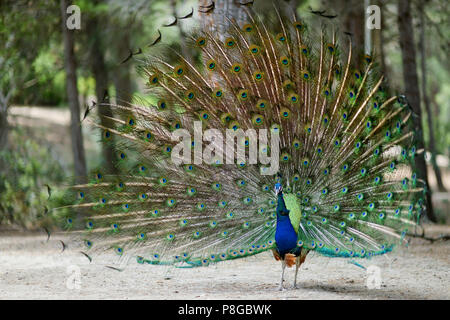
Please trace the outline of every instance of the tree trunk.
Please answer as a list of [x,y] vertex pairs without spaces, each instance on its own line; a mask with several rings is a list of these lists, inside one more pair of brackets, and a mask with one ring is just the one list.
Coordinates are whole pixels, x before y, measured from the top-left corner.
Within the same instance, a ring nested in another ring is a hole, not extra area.
[[[412,116],[415,133],[416,146],[417,150],[424,150],[423,130],[421,121],[422,117],[420,105],[420,97],[416,64],[416,56],[410,4],[410,0],[398,0],[398,20],[400,41],[400,45],[402,54],[403,72],[405,91],[406,96],[414,114]],[[423,153],[415,156],[415,163],[418,179],[425,181],[427,190],[425,199],[426,211],[428,218],[435,223],[437,220],[433,212],[431,197],[431,192],[428,185],[427,169],[425,159],[425,151]]]
[[[221,40],[224,40],[228,29],[230,26],[228,19],[234,19],[241,27],[247,20],[247,16],[244,10],[240,6],[236,4],[235,0],[220,0],[215,2],[215,9],[210,13],[200,13],[203,26],[205,28],[208,30],[217,32]],[[204,7],[209,6],[212,2],[208,0],[199,0],[199,6],[205,6],[200,8],[200,11],[206,11],[209,9]]]
[[351,58],[352,65],[359,69],[360,66],[361,58],[364,48],[364,38],[365,22],[364,1],[359,0],[345,1],[342,0],[338,2],[340,4],[340,8],[342,8],[340,16],[343,16],[344,26],[346,32],[350,32],[352,35],[352,60]]
[[7,113],[8,105],[3,103],[3,101],[1,101],[0,110],[0,150],[4,150],[7,146],[8,140],[8,134],[9,128],[7,118]]
[[439,87],[436,83],[436,81],[432,81],[431,89],[431,93],[430,95],[431,99],[431,103],[433,107],[432,113],[433,111],[433,117],[436,119],[438,119],[440,114],[440,110],[439,105],[436,100],[436,97],[439,92]]
[[364,29],[364,53],[370,55],[372,54],[373,50],[372,30],[368,28],[367,23],[369,16],[367,12],[367,10],[370,5],[370,1],[368,0],[364,0],[364,19],[363,23]]
[[[112,118],[113,114],[111,108],[101,103],[109,104],[108,88],[109,84],[108,77],[108,70],[105,61],[105,46],[102,40],[101,30],[105,27],[105,19],[102,19],[102,27],[100,27],[100,22],[98,16],[93,16],[89,21],[87,25],[87,30],[90,40],[89,46],[90,68],[95,80],[95,88],[97,100],[97,107],[101,125],[105,127],[112,127],[112,121],[104,117]],[[102,149],[106,169],[107,169],[109,173],[117,173],[117,168],[115,167],[116,159],[113,137],[109,142],[102,143]],[[102,99],[106,97],[105,101]]]
[[385,4],[385,0],[379,0],[380,11],[381,29],[377,30],[379,35],[379,48],[378,52],[379,56],[381,71],[384,77],[384,83],[390,96],[392,88],[391,89],[389,74],[389,70],[386,65],[386,58],[385,49],[387,40],[384,32],[385,28],[385,17],[386,11]]
[[383,74],[385,78],[384,82],[388,88],[390,87],[388,81],[388,75],[386,67],[385,55],[384,50],[386,40],[383,33],[384,27],[384,0],[377,0],[376,5],[380,6],[380,19],[381,21],[380,25],[381,29],[373,29],[373,37],[374,55],[377,59],[379,63],[381,74]]
[[74,159],[74,164],[76,179],[78,183],[82,183],[86,181],[87,172],[86,167],[85,154],[83,145],[82,130],[80,124],[80,109],[78,97],[76,66],[74,51],[74,31],[67,28],[66,25],[67,15],[66,10],[69,4],[67,0],[60,0],[62,23],[62,33],[64,41],[64,58],[66,74],[66,87],[70,111],[71,113],[71,132],[72,148]]
[[14,74],[11,70],[9,75],[10,79],[10,85],[5,95],[4,92],[0,92],[0,150],[6,149],[8,145],[9,124],[8,123],[8,109],[10,105],[9,102],[12,96],[16,89],[16,84],[14,80]]
[[[179,31],[180,35],[179,40],[180,38],[180,47],[182,56],[187,60],[187,61],[192,62],[192,57],[191,53],[189,49],[186,45],[186,39],[187,37],[183,30],[181,20],[179,20],[177,24],[177,27]],[[170,0],[171,7],[173,16],[175,17],[179,16],[177,15],[176,4],[176,0]]]
[[[116,103],[120,105],[126,104],[127,102],[131,102],[132,94],[132,85],[130,73],[130,59],[128,62],[120,65],[115,71],[114,81],[114,85],[116,89]],[[117,30],[119,38],[116,42],[116,55],[119,61],[123,59],[129,55],[130,45],[130,38],[128,32],[121,29],[122,30]]]
[[429,97],[427,93],[427,73],[426,64],[425,41],[425,31],[424,6],[424,2],[419,2],[419,7],[418,7],[420,23],[420,30],[419,49],[421,60],[422,92],[423,100],[425,108],[427,115],[427,120],[429,139],[429,143],[428,147],[431,154],[431,161],[436,178],[437,184],[439,191],[445,192],[446,191],[443,183],[440,169],[436,161],[436,152],[434,131],[433,120],[433,115],[431,110]]

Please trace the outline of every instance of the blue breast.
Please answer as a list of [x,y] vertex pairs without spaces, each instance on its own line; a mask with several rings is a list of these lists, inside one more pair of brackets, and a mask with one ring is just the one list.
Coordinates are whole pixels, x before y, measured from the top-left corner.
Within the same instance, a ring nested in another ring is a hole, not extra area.
[[297,234],[294,229],[289,218],[289,210],[286,208],[282,193],[278,194],[278,200],[276,212],[277,212],[277,220],[275,236],[276,245],[278,250],[281,255],[288,253],[297,248]]

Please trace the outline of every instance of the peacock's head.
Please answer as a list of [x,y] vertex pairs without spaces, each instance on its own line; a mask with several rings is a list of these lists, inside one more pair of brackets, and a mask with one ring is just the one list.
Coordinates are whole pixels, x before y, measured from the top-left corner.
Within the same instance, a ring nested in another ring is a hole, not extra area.
[[276,195],[282,194],[283,187],[282,186],[282,176],[280,172],[278,172],[275,177],[275,186],[274,190]]
[[275,193],[277,196],[282,193],[283,188],[281,184],[282,183],[277,182],[275,185],[274,192],[275,190]]

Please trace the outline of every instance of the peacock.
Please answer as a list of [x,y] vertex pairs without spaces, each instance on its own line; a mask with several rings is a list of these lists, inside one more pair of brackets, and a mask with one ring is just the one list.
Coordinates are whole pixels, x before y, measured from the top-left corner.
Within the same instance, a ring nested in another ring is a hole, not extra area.
[[111,110],[87,119],[101,134],[99,139],[114,146],[119,173],[113,174],[97,170],[88,177],[88,182],[73,185],[66,191],[70,204],[59,208],[62,226],[82,247],[82,252],[90,259],[95,252],[109,252],[120,261],[188,268],[207,266],[224,261],[248,257],[270,250],[283,267],[279,289],[284,290],[284,268],[295,266],[295,287],[299,268],[311,250],[328,257],[367,258],[391,252],[395,246],[405,243],[408,231],[415,226],[423,208],[424,181],[417,178],[413,160],[424,150],[416,150],[411,111],[404,96],[389,96],[371,54],[360,55],[353,52],[351,37],[326,26],[315,28],[307,20],[275,10],[273,19],[266,19],[243,6],[247,21],[244,25],[231,18],[226,34],[204,29],[193,30],[185,41],[199,53],[198,61],[192,61],[170,48],[163,53],[149,53],[141,61],[140,72],[146,81],[146,92],[151,98],[138,97],[129,103],[98,103],[97,107]]

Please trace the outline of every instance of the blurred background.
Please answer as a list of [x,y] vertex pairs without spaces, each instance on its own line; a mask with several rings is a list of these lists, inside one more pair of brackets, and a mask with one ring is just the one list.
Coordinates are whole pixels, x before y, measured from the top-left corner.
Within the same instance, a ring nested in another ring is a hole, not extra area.
[[[100,112],[93,105],[100,101],[126,102],[146,95],[144,81],[137,72],[141,48],[144,52],[161,37],[161,43],[177,50],[194,63],[201,61],[194,51],[185,44],[185,35],[199,24],[226,27],[225,14],[238,20],[242,18],[241,5],[263,13],[273,10],[272,1],[260,0],[250,1],[216,0],[214,12],[199,15],[198,10],[211,4],[211,0],[81,0],[77,1],[59,0],[1,0],[0,8],[0,229],[38,229],[44,223],[48,228],[52,227],[54,216],[45,213],[49,192],[55,201],[64,201],[57,187],[75,180],[81,181],[86,174],[100,166],[114,172],[114,146],[101,144],[98,134],[84,122],[80,123],[87,111]],[[417,132],[426,151],[423,174],[429,184],[429,206],[424,219],[441,224],[450,224],[450,163],[450,63],[448,58],[450,34],[448,1],[444,0],[292,0],[283,2],[295,9],[299,16],[315,16],[311,11],[325,11],[328,22],[336,25],[340,31],[351,33],[355,45],[362,51],[366,43],[386,78],[386,84],[392,94],[405,94],[418,119]],[[367,30],[365,11],[370,4],[380,7],[381,29]],[[67,19],[75,18],[79,7],[80,27],[70,31],[66,26]],[[189,15],[192,9],[194,18],[180,19],[176,25],[168,26],[178,17]],[[65,11],[71,5],[76,5],[75,11]]]

